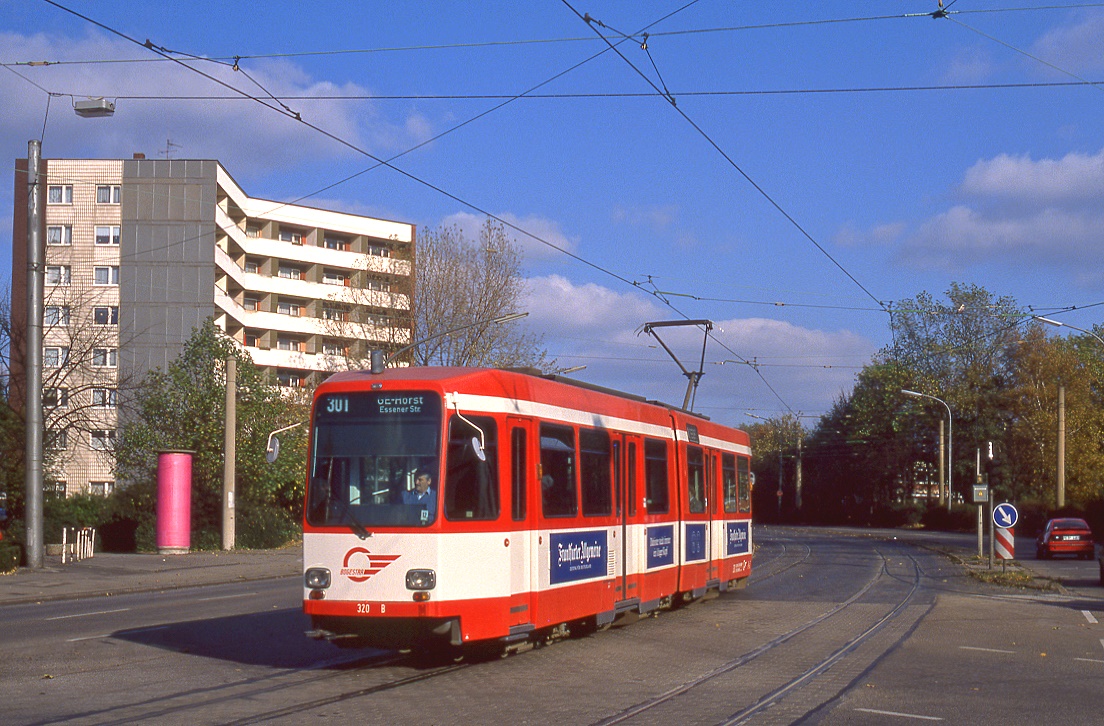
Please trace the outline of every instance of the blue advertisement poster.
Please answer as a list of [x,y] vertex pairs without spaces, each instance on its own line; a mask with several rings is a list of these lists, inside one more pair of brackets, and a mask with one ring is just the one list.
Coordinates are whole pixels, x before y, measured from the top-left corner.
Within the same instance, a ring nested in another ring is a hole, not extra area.
[[686,537],[685,560],[688,562],[706,559],[706,524],[686,524]]
[[730,556],[750,553],[750,522],[727,522],[726,539],[726,555]]
[[605,576],[607,572],[607,531],[595,531],[552,534],[550,538],[550,583],[555,584]]
[[650,569],[661,566],[672,565],[674,561],[673,537],[674,525],[665,525],[646,528],[647,548],[647,568]]

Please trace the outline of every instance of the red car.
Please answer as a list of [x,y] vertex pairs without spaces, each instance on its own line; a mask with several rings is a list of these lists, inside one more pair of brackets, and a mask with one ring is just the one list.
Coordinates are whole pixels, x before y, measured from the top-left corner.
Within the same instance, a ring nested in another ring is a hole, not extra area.
[[1046,526],[1037,539],[1036,559],[1048,559],[1056,555],[1075,555],[1083,559],[1091,559],[1095,553],[1093,537],[1090,527],[1083,519],[1075,518],[1056,518],[1048,521]]

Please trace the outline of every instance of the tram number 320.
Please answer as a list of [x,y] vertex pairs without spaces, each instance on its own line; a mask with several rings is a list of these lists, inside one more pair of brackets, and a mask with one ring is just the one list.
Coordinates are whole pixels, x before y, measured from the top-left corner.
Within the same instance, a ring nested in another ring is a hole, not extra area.
[[[357,614],[371,614],[372,610],[372,603],[357,603]],[[380,614],[386,614],[386,604],[381,602],[378,606],[378,610]]]

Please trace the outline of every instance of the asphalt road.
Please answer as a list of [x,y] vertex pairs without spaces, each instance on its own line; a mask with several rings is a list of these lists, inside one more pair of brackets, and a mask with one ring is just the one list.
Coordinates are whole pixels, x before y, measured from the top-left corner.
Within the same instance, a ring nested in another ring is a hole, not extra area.
[[108,597],[0,607],[0,721],[7,723],[285,723],[354,721],[370,723],[787,723],[864,724],[940,720],[952,723],[1093,723],[1104,708],[1104,626],[1104,590],[1094,580],[1096,564],[1066,560],[1042,563],[1054,576],[1068,581],[1064,592],[1009,589],[980,583],[938,551],[939,539],[911,541],[810,530],[759,527],[753,578],[749,588],[619,628],[502,659],[429,666],[384,651],[346,650],[305,639],[298,578]]

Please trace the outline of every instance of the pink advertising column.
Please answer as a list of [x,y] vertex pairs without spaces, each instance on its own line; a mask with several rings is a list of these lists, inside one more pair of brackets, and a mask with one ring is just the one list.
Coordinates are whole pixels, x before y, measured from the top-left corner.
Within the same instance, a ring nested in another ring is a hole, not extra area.
[[163,451],[158,453],[158,488],[156,540],[159,554],[186,554],[190,549],[191,507],[192,461],[193,451]]

